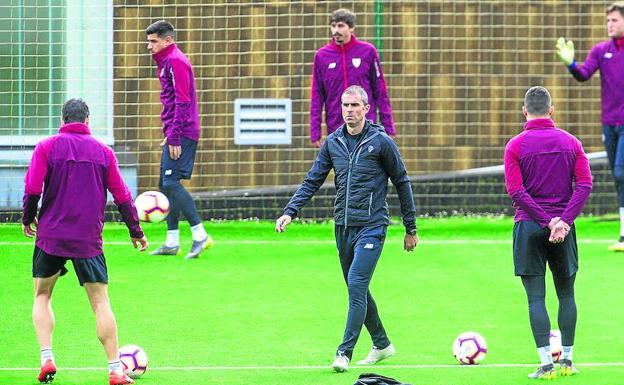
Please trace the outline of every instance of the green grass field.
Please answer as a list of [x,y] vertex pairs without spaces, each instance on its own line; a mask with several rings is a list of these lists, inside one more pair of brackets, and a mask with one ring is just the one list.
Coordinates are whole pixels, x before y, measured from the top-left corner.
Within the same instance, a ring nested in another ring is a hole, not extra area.
[[[351,367],[347,373],[336,374],[329,367],[342,336],[347,308],[347,294],[338,263],[331,224],[293,223],[284,234],[276,234],[270,222],[210,222],[206,224],[217,245],[196,260],[187,261],[181,257],[157,257],[135,252],[128,241],[125,226],[107,223],[104,236],[112,305],[118,319],[120,344],[142,345],[150,358],[150,367],[137,385],[185,384],[225,384],[352,385],[360,372],[377,372],[413,384],[528,384],[527,373],[537,366],[538,361],[529,326],[526,299],[520,280],[513,275],[510,218],[419,219],[420,243],[413,254],[402,251],[402,226],[392,225],[371,287],[386,329],[397,350],[396,356],[373,367]],[[556,379],[567,384],[624,384],[624,279],[624,254],[608,252],[605,247],[617,236],[618,222],[587,218],[577,220],[580,266],[576,289],[578,320],[574,359],[581,372],[579,376]],[[31,320],[32,292],[31,266],[32,244],[16,225],[0,225],[0,385],[36,384],[39,363],[38,348]],[[106,358],[95,334],[95,322],[86,297],[72,270],[57,283],[53,303],[57,323],[53,348],[59,369],[55,385],[107,384]],[[455,335],[468,330],[478,331],[487,339],[489,352],[483,364],[476,367],[458,366],[450,352]],[[164,240],[165,225],[144,226],[153,249]],[[363,359],[371,344],[367,331],[363,331],[353,360]],[[546,291],[552,324],[556,328],[556,299],[551,282]],[[188,237],[181,255],[191,246]],[[188,227],[182,227],[182,234],[188,234]]]

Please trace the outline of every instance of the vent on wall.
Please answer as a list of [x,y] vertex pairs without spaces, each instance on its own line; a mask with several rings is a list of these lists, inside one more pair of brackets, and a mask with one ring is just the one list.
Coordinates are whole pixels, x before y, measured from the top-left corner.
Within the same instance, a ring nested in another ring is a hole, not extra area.
[[291,115],[292,105],[290,99],[236,99],[235,102],[234,126],[235,130],[234,140],[237,145],[291,144]]

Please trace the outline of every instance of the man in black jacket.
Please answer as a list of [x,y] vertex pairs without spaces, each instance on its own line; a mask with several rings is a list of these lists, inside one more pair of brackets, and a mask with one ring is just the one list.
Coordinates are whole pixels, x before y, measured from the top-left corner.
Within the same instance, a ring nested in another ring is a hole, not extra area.
[[336,241],[342,270],[349,291],[349,309],[343,341],[337,350],[332,367],[337,372],[346,372],[363,324],[367,328],[373,341],[373,347],[366,358],[357,364],[370,365],[393,355],[395,351],[386,334],[378,314],[376,305],[368,288],[383,247],[387,227],[390,223],[386,198],[389,178],[397,189],[405,228],[404,249],[412,252],[418,242],[415,220],[415,208],[410,181],[396,145],[382,127],[364,119],[370,107],[365,90],[359,86],[351,86],[344,91],[341,98],[342,115],[346,124],[328,136],[306,177],[285,208],[284,213],[276,222],[276,232],[283,232],[286,227],[323,184],[332,168],[335,174],[336,195],[334,211]]

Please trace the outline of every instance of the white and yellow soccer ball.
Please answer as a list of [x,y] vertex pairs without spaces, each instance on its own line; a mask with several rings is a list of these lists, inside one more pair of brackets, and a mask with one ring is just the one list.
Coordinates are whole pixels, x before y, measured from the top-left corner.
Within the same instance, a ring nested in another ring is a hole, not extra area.
[[146,191],[139,195],[135,200],[135,203],[140,221],[147,222],[158,223],[165,219],[169,212],[169,202],[167,198],[163,193],[156,191]]
[[549,336],[549,342],[550,344],[552,357],[554,362],[559,362],[562,354],[562,349],[561,334],[559,330],[551,330]]
[[147,355],[143,349],[135,345],[125,345],[119,349],[119,357],[125,374],[134,379],[138,378],[146,372],[148,363]]
[[487,353],[487,344],[484,338],[478,333],[469,331],[460,334],[454,341],[452,349],[454,355],[458,362],[463,365],[475,365],[480,363],[485,357]]

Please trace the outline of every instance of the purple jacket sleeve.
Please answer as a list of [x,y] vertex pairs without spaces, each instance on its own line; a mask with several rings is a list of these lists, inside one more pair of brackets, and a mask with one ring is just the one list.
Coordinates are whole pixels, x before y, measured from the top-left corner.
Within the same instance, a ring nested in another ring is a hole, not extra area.
[[504,157],[504,169],[506,188],[514,204],[523,210],[543,228],[547,227],[552,217],[546,213],[533,199],[527,192],[523,184],[522,175],[519,163],[518,149],[519,145],[519,139],[512,139],[506,146]]
[[310,140],[313,142],[320,140],[322,135],[321,128],[322,113],[326,98],[322,77],[320,72],[319,57],[317,52],[314,59],[312,71],[312,77],[310,101]]
[[374,49],[373,65],[371,66],[370,83],[372,87],[373,94],[373,98],[376,102],[380,117],[380,121],[385,130],[388,135],[393,136],[397,135],[392,115],[392,109],[379,57],[377,51]]
[[580,213],[588,198],[592,189],[592,177],[588,159],[587,158],[580,141],[576,141],[576,157],[574,166],[575,188],[570,200],[564,212],[561,217],[562,220],[568,224],[572,224],[572,223]]
[[589,79],[599,68],[599,59],[600,55],[598,45],[592,48],[588,54],[585,60],[582,64],[578,64],[575,60],[568,68],[569,71],[577,81],[585,81]]
[[186,63],[181,60],[175,59],[171,60],[173,79],[175,94],[175,110],[172,129],[167,138],[167,143],[170,145],[179,146],[181,143],[180,135],[181,137],[182,127],[190,120],[192,105],[191,106],[190,87],[190,69]]
[[132,238],[142,238],[144,235],[139,223],[138,214],[130,193],[121,176],[117,161],[113,151],[109,149],[108,155],[109,159],[109,164],[107,177],[108,183],[108,189],[112,195],[124,222],[128,228]]
[[43,190],[44,183],[47,173],[47,162],[48,154],[53,143],[53,137],[37,144],[32,155],[31,161],[25,176],[25,191],[23,199],[23,207],[22,224],[27,225],[32,223],[37,214],[37,206]]

